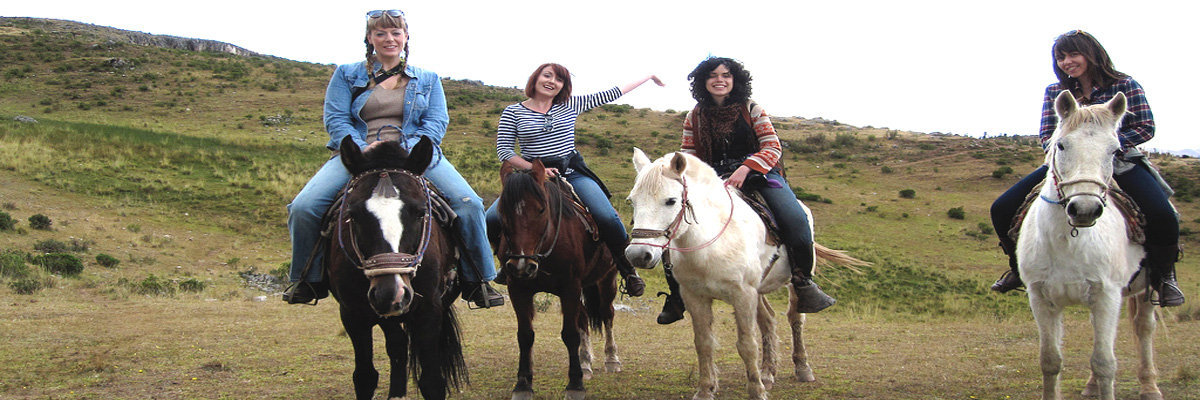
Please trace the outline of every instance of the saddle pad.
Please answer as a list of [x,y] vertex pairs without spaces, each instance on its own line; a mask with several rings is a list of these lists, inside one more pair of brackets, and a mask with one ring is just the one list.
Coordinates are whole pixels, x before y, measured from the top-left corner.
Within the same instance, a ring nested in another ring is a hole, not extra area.
[[573,186],[566,179],[557,179],[561,189],[569,194],[570,203],[575,215],[580,219],[586,230],[592,237],[593,241],[599,241],[599,229],[591,213],[583,203],[575,191]]
[[759,216],[766,228],[766,244],[773,246],[780,243],[780,238],[779,233],[780,229],[771,211],[759,194],[756,192],[752,194],[748,194],[744,191],[738,190],[740,196],[755,212]]
[[[1124,192],[1119,187],[1115,182],[1110,181],[1110,189],[1108,195],[1109,200],[1121,213],[1125,218],[1127,229],[1127,235],[1130,240],[1138,244],[1145,244],[1145,230],[1146,220],[1136,203]],[[1042,181],[1033,188],[1024,201],[1013,219],[1011,227],[1007,234],[1015,244],[1018,238],[1021,226],[1031,204],[1039,198],[1041,189],[1046,181]]]

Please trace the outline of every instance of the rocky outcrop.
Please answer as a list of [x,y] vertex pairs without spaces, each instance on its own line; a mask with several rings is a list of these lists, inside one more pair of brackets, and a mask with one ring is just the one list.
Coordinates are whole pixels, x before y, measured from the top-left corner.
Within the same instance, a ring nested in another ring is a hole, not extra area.
[[160,47],[184,50],[208,52],[227,53],[242,56],[262,56],[261,54],[227,43],[211,40],[187,38],[164,35],[154,35],[140,32],[124,31],[128,42],[134,44]]
[[0,27],[11,27],[27,29],[39,29],[48,33],[66,35],[74,39],[79,37],[94,36],[103,43],[122,42],[141,45],[193,51],[227,53],[241,56],[262,57],[267,56],[228,43],[211,40],[188,38],[165,35],[156,35],[142,32],[119,29],[73,21],[37,18],[15,17],[0,17]]

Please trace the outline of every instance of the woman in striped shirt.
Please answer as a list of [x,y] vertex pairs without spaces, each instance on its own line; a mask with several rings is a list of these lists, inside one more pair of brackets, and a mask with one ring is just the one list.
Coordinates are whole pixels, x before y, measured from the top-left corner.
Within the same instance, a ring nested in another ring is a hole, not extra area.
[[[1080,30],[1075,30],[1057,37],[1052,48],[1053,69],[1059,81],[1047,86],[1044,96],[1039,136],[1044,148],[1056,129],[1058,121],[1053,105],[1055,96],[1068,89],[1081,105],[1103,104],[1120,92],[1124,94],[1128,103],[1128,110],[1117,132],[1123,148],[1114,163],[1114,180],[1139,206],[1146,218],[1145,244],[1146,255],[1141,264],[1148,273],[1150,287],[1159,294],[1156,303],[1162,306],[1177,306],[1184,303],[1184,296],[1176,282],[1174,265],[1178,256],[1179,222],[1175,210],[1168,200],[1170,195],[1145,156],[1136,147],[1154,137],[1155,129],[1154,119],[1143,88],[1127,74],[1117,71],[1103,46],[1092,35]],[[1008,235],[1014,216],[1024,200],[1037,184],[1044,180],[1048,167],[1043,165],[1020,181],[997,199],[991,209],[993,223],[1002,248],[1009,257],[1010,270],[992,285],[992,290],[1003,293],[1022,286],[1018,272],[1014,241]]]
[[[785,178],[780,163],[782,147],[767,113],[751,99],[751,75],[740,62],[729,58],[710,57],[701,62],[690,74],[692,96],[698,103],[684,120],[681,151],[694,155],[712,166],[718,174],[726,178],[726,184],[748,191],[758,192],[772,211],[780,228],[781,239],[787,248],[792,272],[792,286],[798,296],[797,312],[814,313],[833,305],[836,300],[824,293],[812,280],[813,252],[813,237],[808,217]],[[658,319],[659,324],[667,324],[682,318],[684,308],[672,275],[667,274],[671,292]]]
[[[558,64],[548,63],[539,66],[529,78],[524,93],[529,99],[509,106],[502,112],[498,125],[496,144],[498,158],[520,169],[531,168],[533,159],[541,159],[550,176],[561,175],[570,182],[579,197],[592,214],[600,230],[600,236],[612,253],[620,273],[625,280],[624,291],[631,296],[643,295],[645,285],[623,254],[629,240],[625,227],[609,200],[611,194],[601,181],[587,166],[575,146],[575,125],[579,114],[615,100],[650,80],[660,86],[664,85],[656,76],[651,75],[618,87],[597,93],[581,96],[571,96],[571,78],[566,68]],[[494,243],[498,240],[500,219],[494,202],[487,211],[488,232]]]

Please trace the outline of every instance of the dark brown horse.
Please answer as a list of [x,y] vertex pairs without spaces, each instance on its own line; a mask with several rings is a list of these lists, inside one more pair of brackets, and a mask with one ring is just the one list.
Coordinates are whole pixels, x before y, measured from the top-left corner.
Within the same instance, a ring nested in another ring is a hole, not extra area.
[[341,144],[341,160],[352,176],[342,200],[333,213],[336,223],[333,234],[326,238],[329,251],[325,263],[332,295],[339,301],[341,320],[354,348],[355,364],[353,379],[356,396],[360,400],[371,399],[377,387],[379,373],[374,369],[372,330],[376,324],[383,330],[391,366],[391,373],[388,398],[405,398],[409,372],[415,379],[424,399],[443,399],[449,390],[467,379],[460,341],[460,332],[452,303],[456,296],[454,282],[455,252],[451,237],[433,218],[431,205],[434,193],[421,175],[431,160],[433,144],[424,137],[409,153],[396,142],[385,142],[364,153],[348,136]]
[[613,301],[617,294],[617,270],[609,250],[588,227],[590,218],[580,206],[576,206],[568,184],[557,178],[548,178],[544,164],[535,160],[530,171],[514,170],[506,163],[501,172],[503,187],[497,208],[501,221],[500,243],[497,249],[508,281],[509,294],[518,323],[519,364],[512,399],[529,399],[533,397],[532,348],[535,335],[532,324],[535,314],[533,295],[538,292],[546,292],[559,296],[563,318],[561,334],[569,355],[568,382],[565,395],[569,399],[582,399],[585,392],[583,381],[591,377],[592,352],[588,332],[602,328],[605,336],[606,371],[619,373],[621,366],[612,332],[614,314]]

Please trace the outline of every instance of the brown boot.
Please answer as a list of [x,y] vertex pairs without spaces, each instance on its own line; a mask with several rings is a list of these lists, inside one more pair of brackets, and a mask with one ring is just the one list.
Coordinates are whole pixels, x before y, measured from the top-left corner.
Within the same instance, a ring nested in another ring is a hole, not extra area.
[[800,313],[816,313],[835,304],[836,300],[822,291],[810,278],[804,278],[798,282],[793,280],[793,289],[797,297],[796,311]]
[[1001,293],[1005,293],[1022,287],[1023,283],[1019,275],[1017,260],[1015,252],[1015,245],[1002,240],[1000,246],[1009,258],[1009,262],[1010,270],[1005,272],[991,287],[991,290]]
[[1162,307],[1172,307],[1181,305],[1185,303],[1185,298],[1176,281],[1175,264],[1178,259],[1179,250],[1177,245],[1145,245],[1146,255],[1140,265],[1148,273],[1150,288],[1157,293],[1157,300],[1152,300],[1153,303]]

